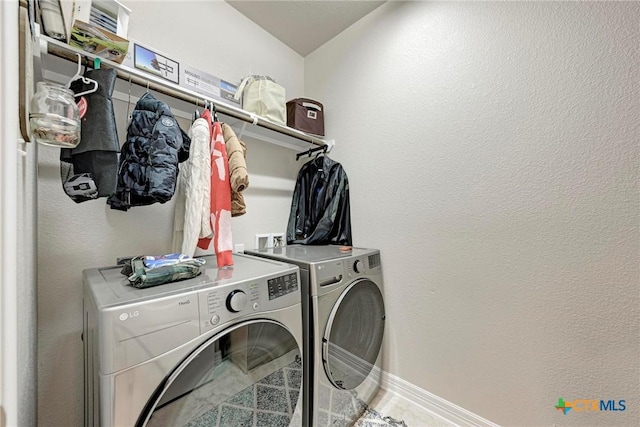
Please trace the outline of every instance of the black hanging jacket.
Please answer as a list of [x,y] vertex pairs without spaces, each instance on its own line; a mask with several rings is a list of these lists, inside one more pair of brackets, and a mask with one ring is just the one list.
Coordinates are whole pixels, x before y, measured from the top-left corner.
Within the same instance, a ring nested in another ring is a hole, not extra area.
[[304,164],[298,174],[293,197],[287,230],[287,244],[321,245],[326,244],[352,245],[352,239],[350,217],[349,190],[348,178],[341,164],[325,156],[321,156]]
[[167,104],[154,98],[151,93],[146,93],[139,99],[133,112],[127,133],[127,139],[122,148],[116,193],[107,200],[112,209],[127,210],[133,206],[140,206],[166,202],[171,199],[175,191],[178,171],[178,163],[187,160],[189,153],[190,139],[179,126]]
[[[115,69],[102,68],[97,70],[88,70],[82,75],[95,81],[98,85],[95,91],[75,99],[80,104],[85,106],[84,113],[81,118],[81,139],[79,145],[72,149],[63,148],[60,153],[61,167],[61,175],[64,184],[74,176],[89,173],[95,184],[97,191],[96,197],[110,197],[116,190],[118,163],[118,155],[120,149],[112,100],[112,95],[117,77]],[[84,83],[81,78],[72,82],[70,87],[76,94],[94,88],[94,83]],[[77,204],[95,198],[74,194],[69,194],[66,189],[64,190]]]

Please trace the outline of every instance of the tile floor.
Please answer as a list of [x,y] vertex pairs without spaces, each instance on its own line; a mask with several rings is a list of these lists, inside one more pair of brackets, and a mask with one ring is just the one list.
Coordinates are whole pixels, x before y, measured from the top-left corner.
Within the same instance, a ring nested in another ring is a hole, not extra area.
[[297,360],[265,377],[258,382],[247,387],[227,400],[188,423],[185,427],[191,427],[262,426],[287,427],[293,421],[294,411],[299,400],[299,391],[302,380],[301,362]]
[[[230,361],[222,362],[216,369],[217,382],[211,382],[183,397],[157,410],[151,420],[150,425],[179,425],[187,427],[286,427],[301,425],[300,402],[299,391],[302,379],[302,373],[300,359],[296,352],[292,352],[258,369],[254,373],[259,380],[254,383],[241,374],[234,372],[238,369]],[[455,425],[391,392],[381,389],[361,416],[351,427],[451,427]],[[345,422],[333,420],[342,426]],[[249,381],[244,383],[241,379]]]
[[381,390],[369,405],[369,409],[367,409],[363,415],[354,425],[354,427],[378,427],[382,426],[399,427],[453,427],[455,425],[430,412],[423,408],[413,404],[399,395],[385,390]]
[[206,381],[202,386],[156,410],[150,420],[148,426],[221,427],[286,427],[301,424],[301,399],[299,395],[302,379],[301,359],[295,350],[256,368],[249,374],[245,374],[229,359],[223,361],[209,374],[217,381]]

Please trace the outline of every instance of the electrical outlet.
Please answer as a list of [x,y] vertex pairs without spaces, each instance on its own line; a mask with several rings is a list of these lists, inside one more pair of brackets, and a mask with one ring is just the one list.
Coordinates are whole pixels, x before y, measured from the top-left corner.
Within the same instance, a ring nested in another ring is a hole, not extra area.
[[244,251],[244,244],[235,244],[234,247],[234,252],[237,253],[243,253]]
[[273,247],[281,247],[286,245],[285,233],[274,233],[271,235],[273,243]]
[[255,249],[261,249],[268,248],[285,246],[286,242],[285,233],[277,233],[255,234]]
[[273,242],[272,235],[270,234],[256,234],[255,237],[255,249],[261,249],[268,248],[273,246]]

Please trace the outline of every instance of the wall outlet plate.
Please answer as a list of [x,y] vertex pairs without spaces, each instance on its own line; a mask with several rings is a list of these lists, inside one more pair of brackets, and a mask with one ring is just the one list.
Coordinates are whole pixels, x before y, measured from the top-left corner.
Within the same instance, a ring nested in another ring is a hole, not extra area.
[[281,232],[279,233],[264,233],[255,235],[255,249],[260,249],[276,247],[286,246],[286,240],[285,233]]
[[272,239],[273,247],[279,247],[286,246],[286,241],[285,234],[283,233],[274,233],[272,234],[271,235]]
[[256,234],[255,237],[255,249],[261,249],[268,248],[273,246],[273,241],[271,235],[272,234]]

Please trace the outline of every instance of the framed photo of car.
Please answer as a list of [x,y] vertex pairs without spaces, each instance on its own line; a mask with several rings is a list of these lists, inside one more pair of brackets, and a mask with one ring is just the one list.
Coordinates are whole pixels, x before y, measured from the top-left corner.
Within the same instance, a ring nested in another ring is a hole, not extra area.
[[71,30],[70,45],[81,49],[87,52],[92,53],[105,59],[118,63],[122,63],[126,55],[129,45],[129,41],[114,34],[95,25],[81,21],[76,20]]

